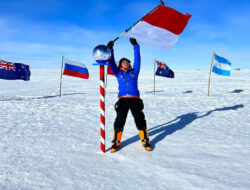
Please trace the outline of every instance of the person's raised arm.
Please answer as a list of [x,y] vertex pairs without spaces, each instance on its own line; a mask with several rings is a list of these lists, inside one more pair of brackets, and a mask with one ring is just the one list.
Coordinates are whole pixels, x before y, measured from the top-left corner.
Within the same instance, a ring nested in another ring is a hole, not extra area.
[[113,45],[114,47],[114,43],[115,42],[112,41],[108,42],[107,47],[107,48],[111,50],[111,57],[109,61],[110,65],[112,71],[115,75],[118,74],[118,70],[117,66],[115,62],[114,54]]
[[136,40],[137,39],[131,38],[130,37],[130,41],[134,48],[134,66],[133,64],[134,72],[138,74],[139,74],[140,70],[141,61],[140,56],[140,47]]

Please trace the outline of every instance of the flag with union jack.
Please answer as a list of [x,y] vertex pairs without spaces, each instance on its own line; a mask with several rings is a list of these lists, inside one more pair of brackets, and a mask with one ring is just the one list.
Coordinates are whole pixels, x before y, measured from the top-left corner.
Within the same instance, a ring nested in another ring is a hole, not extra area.
[[20,63],[15,63],[9,62],[2,60],[0,60],[0,79],[11,80],[23,80],[27,81],[30,80],[30,76],[31,74],[30,70],[29,65],[27,65]]
[[156,61],[157,67],[157,69],[155,75],[166,77],[170,78],[174,78],[174,73],[166,64],[159,61]]

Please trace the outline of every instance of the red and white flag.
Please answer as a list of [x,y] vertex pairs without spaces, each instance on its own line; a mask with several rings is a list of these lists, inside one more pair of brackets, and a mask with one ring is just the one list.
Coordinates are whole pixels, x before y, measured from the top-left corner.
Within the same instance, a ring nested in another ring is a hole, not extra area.
[[114,74],[110,66],[108,66],[107,69],[107,74],[111,75],[115,75]]
[[183,31],[188,23],[188,22],[191,17],[191,15],[187,13],[185,15],[171,8],[161,5],[157,9],[148,15],[144,18],[123,36],[127,37],[131,37],[135,38],[140,42],[153,46],[165,49],[171,48],[177,41],[179,36]]

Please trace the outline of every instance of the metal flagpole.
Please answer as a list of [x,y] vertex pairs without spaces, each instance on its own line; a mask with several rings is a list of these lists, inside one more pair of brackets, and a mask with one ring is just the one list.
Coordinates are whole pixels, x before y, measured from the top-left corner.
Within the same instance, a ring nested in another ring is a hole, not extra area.
[[60,86],[60,90],[59,97],[61,97],[61,93],[62,83],[62,72],[63,68],[64,56],[62,56],[62,60],[61,71]]
[[161,5],[164,5],[164,2],[167,0],[161,0],[161,3],[154,8],[148,13],[134,24],[130,27],[127,29],[116,38],[112,41],[114,42],[124,35],[126,33],[131,29],[143,19],[148,15],[151,13]]
[[208,95],[209,97],[210,87],[210,83],[211,75],[213,64],[214,57],[215,53],[215,51],[213,51],[213,54],[211,63],[209,76],[208,87]]
[[105,78],[105,67],[104,65],[100,65],[100,120],[101,122],[100,126],[100,130],[101,140],[100,145],[102,152],[106,153],[105,152]]
[[155,94],[155,87],[156,89],[155,82],[155,70],[156,60],[154,58],[154,87],[153,85],[154,91],[154,96]]

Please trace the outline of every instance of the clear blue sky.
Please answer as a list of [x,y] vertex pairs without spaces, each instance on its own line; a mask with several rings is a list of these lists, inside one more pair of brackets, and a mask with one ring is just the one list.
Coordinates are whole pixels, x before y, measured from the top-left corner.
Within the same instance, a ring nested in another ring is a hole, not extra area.
[[[97,0],[93,1],[75,0],[0,0],[0,58],[10,61],[22,62],[31,65],[32,68],[60,68],[62,55],[74,60],[79,60],[84,63],[91,69],[97,68],[91,65],[94,61],[92,57],[92,51],[95,46],[101,44],[105,44],[110,40],[112,40],[146,14],[160,2],[159,0],[148,0],[140,1],[128,0],[124,1],[112,0]],[[192,15],[188,25],[173,48],[169,50],[160,49],[141,44],[142,69],[153,69],[153,61],[155,58],[165,62],[173,69],[209,69],[213,50],[218,54],[230,60],[234,68],[250,68],[250,0],[244,0],[236,1],[230,0],[168,0],[165,4],[185,14],[187,12]],[[128,39],[122,38],[115,43],[115,55],[117,61],[122,57],[127,57],[133,60],[133,51]]]

